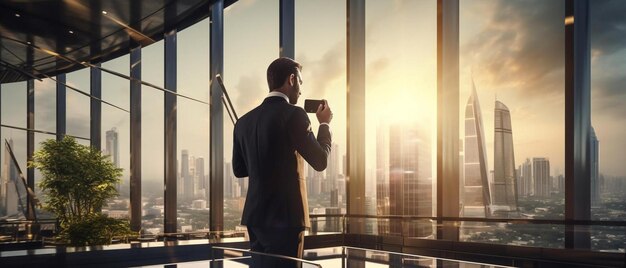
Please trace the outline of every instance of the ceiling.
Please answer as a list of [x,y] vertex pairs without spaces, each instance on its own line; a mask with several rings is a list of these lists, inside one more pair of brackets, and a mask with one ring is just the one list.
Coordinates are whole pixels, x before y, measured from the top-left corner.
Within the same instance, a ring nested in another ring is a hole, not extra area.
[[[48,76],[69,72],[85,67],[82,62],[98,63],[129,53],[130,47],[145,46],[163,39],[163,33],[174,29],[181,30],[209,16],[212,0],[64,0],[9,0],[0,2],[0,83],[7,83]],[[225,0],[225,8],[237,0]]]

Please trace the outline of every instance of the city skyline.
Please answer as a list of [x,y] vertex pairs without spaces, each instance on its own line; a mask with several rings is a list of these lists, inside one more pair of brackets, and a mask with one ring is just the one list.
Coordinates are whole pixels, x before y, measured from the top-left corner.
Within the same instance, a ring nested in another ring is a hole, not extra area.
[[[488,34],[489,38],[492,38],[500,33],[499,30],[492,28],[491,22],[496,21],[495,9],[500,8],[507,11],[505,12],[511,12],[506,8],[508,5],[517,7],[518,3],[508,3],[500,1],[493,1],[497,4],[493,6],[486,5],[480,2],[472,1],[461,3],[465,11],[461,13],[461,19],[468,22],[461,24],[461,38],[464,44],[461,48],[461,52],[464,53],[464,52],[472,57],[479,57],[474,55],[480,55],[470,51],[469,48],[477,46],[471,41],[482,34]],[[610,81],[613,81],[615,76],[615,71],[610,72],[602,70],[609,70],[608,66],[615,63],[611,61],[604,60],[610,55],[617,54],[619,59],[623,53],[623,52],[614,48],[599,43],[598,48],[593,50],[592,57],[594,66],[593,73],[598,75],[597,78],[593,75],[594,81],[592,86],[596,86],[601,89],[602,92],[608,92],[609,89],[605,89],[612,84],[602,82],[599,79],[606,77],[610,75]],[[495,91],[492,80],[495,79],[492,73],[497,73],[491,68],[492,64],[482,64],[486,59],[470,62],[462,59],[461,79],[463,80],[469,75],[468,66],[473,66],[477,67],[482,66],[488,66],[490,71],[486,73],[475,73],[477,80],[483,84],[485,89],[491,92]],[[600,154],[604,155],[603,159],[607,159],[600,168],[603,174],[608,174],[612,176],[623,176],[626,172],[623,167],[614,161],[610,160],[613,157],[606,157],[607,154],[612,155],[616,155],[615,148],[623,148],[623,146],[612,146],[603,149]],[[555,10],[561,10],[561,4],[557,3],[541,3],[542,11],[541,13],[529,15],[525,13],[530,18],[536,17],[542,21],[559,21],[559,26],[561,21],[558,18],[550,19],[551,14],[560,14],[556,12],[552,13]],[[620,141],[616,142],[614,131],[608,131],[598,127],[596,129],[601,140],[608,141],[612,144],[621,144]],[[84,103],[86,99],[82,100],[78,100],[79,97],[70,96],[70,92],[67,97],[75,100],[68,100],[69,106],[68,116],[76,117],[72,111],[77,107],[76,109],[86,107],[79,103]],[[237,6],[227,9],[227,12],[234,13],[232,16],[242,16],[242,12],[236,11],[228,11],[231,9],[254,9],[262,1],[244,1],[246,5]],[[185,90],[184,93],[201,98],[205,98],[207,93],[203,91],[192,91],[188,88],[195,88],[200,82],[195,83],[197,84],[189,84],[189,86],[181,87],[181,90]],[[86,124],[84,124],[88,118],[77,118],[80,120],[73,120],[76,122],[69,122],[72,120],[68,120],[68,128],[73,129],[85,129]],[[597,41],[606,41],[606,35],[611,34],[610,29],[610,27],[605,27],[608,29],[592,34],[592,38],[597,37]],[[531,25],[530,20],[524,17],[514,16],[514,19],[521,22],[521,24],[510,27],[527,27]],[[53,124],[55,120],[36,120],[36,123],[39,124],[41,129],[54,129],[54,127],[48,127],[49,124]],[[71,85],[77,86],[80,89],[86,90],[88,82],[78,81],[75,79],[67,82]],[[472,10],[476,10],[484,8],[486,15],[484,18],[477,18],[470,16]],[[558,160],[560,162],[562,157],[555,157],[563,154],[563,150],[559,150],[559,153],[552,153],[556,150],[552,150],[547,156],[551,158],[554,162]],[[118,63],[112,62],[107,67],[116,71],[127,69],[128,64],[124,62],[120,63],[121,68],[113,68]],[[516,159],[523,159],[539,155],[536,153],[518,153],[517,152]],[[107,98],[114,102],[114,103],[124,105],[128,101],[120,101],[118,96],[114,96],[112,94]],[[598,8],[592,8],[591,12],[597,12],[594,10],[599,10],[606,11],[611,4],[611,3],[602,5],[598,4]],[[191,35],[204,36],[199,33],[203,30],[199,27],[197,28],[192,28],[188,29]],[[502,99],[513,99],[508,96],[509,95],[504,89],[497,89],[498,92]],[[524,105],[522,106],[517,106],[524,114],[529,115],[528,105]],[[607,122],[606,116],[598,115],[594,114],[594,119],[603,122]],[[264,93],[262,80],[258,83],[253,83],[259,88],[260,96]],[[542,79],[550,79],[551,82],[559,78],[554,75],[550,75],[549,77],[543,76],[538,76]],[[592,19],[592,27],[600,29],[599,25],[606,22],[597,22]],[[598,93],[593,90],[593,97],[603,101],[608,102],[605,97],[599,98]],[[243,86],[243,83],[240,87],[237,83],[230,82],[229,84],[229,89],[234,88],[239,88]],[[159,53],[148,53],[150,57],[163,58]],[[592,108],[599,111],[601,107],[606,107],[598,103],[598,105],[593,104]],[[544,30],[553,33],[555,27],[550,23],[548,29]],[[157,177],[163,174],[145,174],[147,178]],[[524,138],[519,141],[528,142],[536,142],[535,139],[530,139]],[[237,105],[240,112],[241,112],[246,110],[245,105]],[[529,67],[534,66],[532,62],[523,61],[524,65]],[[563,164],[555,163],[554,167],[563,170]],[[42,82],[38,82],[37,88],[41,84],[45,83],[46,84],[51,84],[51,81],[45,80]],[[527,46],[531,44],[528,42],[524,42],[524,52],[528,51]],[[208,39],[206,40],[200,40],[198,46],[207,43],[208,45]],[[539,147],[552,148],[549,146],[523,146],[530,148],[535,148]],[[304,58],[310,59],[310,57],[306,55],[308,53],[303,53],[301,48],[299,54],[304,54]],[[152,78],[147,77],[146,81],[153,82],[160,84]],[[306,41],[311,39],[302,39],[304,40],[298,44],[306,45]],[[119,83],[113,82],[109,88],[113,88]],[[484,94],[484,96],[490,98],[496,94]],[[520,128],[520,132],[527,132],[525,127]],[[127,157],[122,155],[122,162],[126,162]],[[561,34],[557,34],[557,41],[561,40]],[[521,9],[522,12],[527,12],[527,8],[523,7]],[[205,70],[204,66],[199,66],[198,70]],[[187,46],[184,44],[189,42],[181,42],[180,46]],[[326,46],[322,50],[320,54],[323,56]],[[553,68],[555,64],[551,62],[549,67]],[[155,73],[152,71],[148,70],[146,74]],[[520,123],[521,126],[525,126],[530,124]],[[554,81],[546,84],[550,85],[554,85]],[[186,34],[186,31],[181,31],[181,35]],[[36,92],[38,99],[41,92]],[[427,4],[422,4],[426,8],[430,6]],[[256,72],[258,73],[264,69],[260,68]],[[22,97],[13,98],[19,101]],[[555,101],[556,104],[562,103],[562,101]],[[521,118],[525,122],[530,121],[527,119]],[[522,32],[527,33],[526,28],[524,28]],[[328,46],[329,51],[334,46]],[[337,85],[336,83],[328,86],[329,87]],[[512,25],[510,21],[505,25]],[[524,88],[520,86],[515,86],[515,88]],[[482,20],[486,22],[481,23],[477,23]],[[550,41],[552,47],[554,42],[550,40]],[[502,70],[508,72],[509,68]],[[522,121],[515,119],[516,122],[522,122]],[[343,82],[342,78],[336,78]],[[52,94],[54,90],[50,90],[50,94]],[[524,136],[528,136],[528,133],[524,133]],[[534,68],[523,68],[529,70]],[[562,118],[559,116],[555,116],[555,118]],[[407,5],[405,3],[397,5]],[[613,14],[615,12],[609,12],[609,14]],[[203,57],[202,52],[199,57]],[[110,94],[105,91],[105,95]],[[44,107],[50,105],[43,104]],[[123,81],[122,81],[120,83],[127,84]],[[600,124],[606,126],[606,123]],[[191,146],[186,146],[187,148],[191,148]],[[201,83],[208,84],[207,82],[203,82]],[[125,84],[122,88],[127,87]],[[209,58],[207,54],[205,58]],[[307,72],[312,68],[308,68]],[[233,75],[225,75],[230,77]],[[239,90],[231,90],[235,92]],[[547,92],[555,92],[551,90]],[[464,99],[462,95],[460,99]],[[552,59],[552,56],[547,58]],[[5,86],[10,87],[10,84]],[[46,85],[42,86],[45,87],[49,87]],[[304,2],[302,5],[306,5]],[[305,38],[304,36],[299,38]],[[552,54],[558,54],[557,52]],[[558,62],[562,62],[559,59]],[[309,65],[316,63],[310,63]],[[258,76],[262,78],[262,75]],[[553,101],[555,99],[551,97]],[[542,107],[548,107],[547,105]],[[487,121],[485,124],[489,124]],[[551,133],[553,132],[549,131],[547,132]],[[208,151],[208,144],[207,146],[206,145]],[[508,51],[503,51],[508,53]],[[542,53],[546,53],[541,51],[540,51]],[[507,83],[508,85],[512,83]],[[127,71],[122,73],[129,72]]]
[[[564,170],[563,91],[562,57],[553,51],[562,51],[562,4],[535,2],[527,7],[517,2],[494,1],[490,4],[478,1],[463,1],[460,16],[461,37],[460,101],[471,95],[470,73],[473,67],[476,82],[481,85],[480,98],[490,112],[496,95],[511,108],[511,116],[516,126],[514,159],[531,159],[535,157],[547,157],[550,161],[550,174],[559,175],[555,170]],[[431,3],[382,3],[370,1],[367,5],[368,12],[367,43],[367,108],[367,135],[372,136],[378,117],[397,114],[396,107],[406,109],[408,115],[422,116],[436,107],[435,68],[431,68],[436,61],[435,4]],[[225,53],[225,80],[240,115],[254,106],[267,94],[263,73],[269,60],[278,56],[276,10],[273,5],[263,6],[262,1],[243,1],[225,11],[228,43]],[[302,23],[298,24],[296,58],[305,65],[303,72],[306,83],[303,97],[329,97],[336,115],[331,128],[344,156],[346,147],[345,139],[345,8],[334,4],[317,6],[316,12],[328,12],[330,20],[321,22],[325,27],[315,26],[315,20],[302,19],[317,14],[302,7],[315,4],[300,1],[296,10]],[[593,19],[592,50],[592,117],[598,138],[605,144],[599,151],[599,174],[615,177],[626,177],[626,168],[617,161],[623,143],[623,120],[612,103],[625,95],[617,90],[624,84],[610,83],[624,76],[615,68],[626,55],[625,51],[600,42],[610,40],[612,27],[599,27],[606,22]],[[182,55],[180,61],[189,64],[180,75],[180,92],[204,100],[208,99],[207,81],[208,65],[208,20],[179,32],[179,49],[198,51],[193,56]],[[179,148],[188,148],[190,155],[209,155],[207,109],[181,100],[179,119]],[[162,108],[144,111],[143,152],[143,180],[158,184],[163,180],[163,138],[149,133],[162,129]],[[54,105],[53,101],[54,83],[46,79],[36,82],[36,128],[54,131]],[[120,161],[127,181],[130,168],[127,114],[103,104],[103,131],[117,125],[120,135]],[[13,100],[2,106],[3,124],[25,126],[25,109],[14,105],[25,102],[22,85],[3,84],[2,100]],[[68,133],[83,136],[88,135],[88,99],[68,89]],[[144,80],[162,86],[162,42],[144,48]],[[128,81],[105,75],[103,99],[128,109]],[[88,69],[68,74],[68,84],[88,92]],[[105,62],[104,67],[127,74],[128,57]],[[367,169],[375,169],[376,141],[370,138],[367,142]],[[145,90],[144,103],[162,103],[162,93]],[[24,132],[4,128],[4,138],[13,132],[19,147],[26,144]],[[236,32],[247,38],[260,40],[261,46],[251,50]],[[229,122],[225,120],[225,161],[229,159]],[[410,60],[398,59],[387,48],[395,42],[399,43],[396,49]],[[492,153],[495,145],[489,134],[485,139],[486,152]],[[20,149],[16,153],[21,165],[25,166],[25,151]],[[485,118],[484,127],[493,129],[493,120]],[[436,119],[425,130],[436,133]],[[400,24],[398,31],[383,31]],[[37,139],[54,136],[36,133]],[[460,138],[464,137],[464,123],[462,119]],[[490,56],[485,51],[495,51],[499,57]],[[517,40],[507,36],[511,32],[517,33]],[[416,10],[424,17],[412,18]],[[328,40],[315,40],[326,33]],[[378,19],[386,17],[390,20],[378,23]],[[539,12],[533,13],[530,6],[535,6]],[[605,11],[609,5],[597,5]],[[313,115],[311,120],[315,129],[316,123]],[[608,18],[616,12],[606,12]],[[503,42],[492,42],[503,37]],[[264,57],[253,57],[256,52]],[[327,32],[317,28],[333,29]],[[269,33],[259,37],[258,32]],[[385,108],[393,112],[382,113]],[[200,60],[190,61],[189,56]],[[540,136],[535,129],[543,130]],[[239,50],[242,55],[232,55]],[[534,27],[539,23],[545,28]],[[540,58],[537,62],[527,59]],[[487,165],[487,171],[495,169]],[[592,14],[596,12],[592,3]]]

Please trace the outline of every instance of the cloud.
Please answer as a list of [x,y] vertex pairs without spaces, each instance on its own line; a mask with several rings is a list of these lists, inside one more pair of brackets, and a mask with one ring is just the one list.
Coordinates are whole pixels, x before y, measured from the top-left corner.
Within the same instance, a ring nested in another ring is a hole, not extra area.
[[602,1],[590,1],[590,31],[592,39],[592,46],[602,54],[600,55],[609,55],[624,49],[626,42],[626,21],[624,18],[624,14],[626,14],[626,5],[623,0],[606,0]]
[[592,91],[592,113],[599,115],[609,115],[623,118],[626,113],[626,105],[623,104],[626,100],[626,73],[621,75],[614,74],[609,76],[597,79],[593,84]]
[[303,67],[303,90],[316,90],[315,95],[320,96],[328,96],[330,90],[334,89],[329,87],[334,81],[345,76],[346,68],[345,58],[346,60],[345,41],[341,41],[336,44],[330,49],[324,53],[320,59],[316,60],[312,60],[301,54],[298,58]]
[[233,105],[238,116],[242,116],[244,114],[248,112],[260,104],[269,91],[267,89],[267,84],[265,80],[258,75],[242,75],[237,83],[234,87],[231,94],[236,94]]
[[52,132],[56,131],[56,83],[50,79],[45,79],[40,82],[39,81],[35,82],[35,128],[38,130],[50,131]]
[[563,87],[552,79],[559,79],[563,82],[564,60],[564,3],[560,1],[507,1],[495,1],[493,5],[484,5],[480,4],[470,5],[464,12],[485,14],[479,17],[471,17],[478,20],[487,19],[484,21],[462,20],[461,24],[467,23],[471,24],[482,25],[476,34],[468,37],[461,47],[461,53],[470,66],[488,83],[498,87],[521,91],[527,94],[554,94],[563,95]]
[[604,1],[591,1],[590,6],[590,29],[591,43],[593,51],[592,70],[592,112],[594,116],[609,116],[615,119],[623,120],[623,116],[626,115],[626,108],[623,104],[626,100],[626,62],[626,20],[623,16],[626,12],[626,3],[623,1],[609,0]]

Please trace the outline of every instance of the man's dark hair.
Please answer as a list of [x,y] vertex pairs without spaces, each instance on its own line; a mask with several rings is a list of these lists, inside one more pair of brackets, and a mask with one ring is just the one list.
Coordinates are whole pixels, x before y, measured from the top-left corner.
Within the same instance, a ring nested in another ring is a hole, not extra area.
[[270,91],[281,87],[291,74],[296,74],[297,70],[301,70],[302,66],[297,62],[290,58],[282,57],[275,60],[268,66],[267,73],[267,80]]

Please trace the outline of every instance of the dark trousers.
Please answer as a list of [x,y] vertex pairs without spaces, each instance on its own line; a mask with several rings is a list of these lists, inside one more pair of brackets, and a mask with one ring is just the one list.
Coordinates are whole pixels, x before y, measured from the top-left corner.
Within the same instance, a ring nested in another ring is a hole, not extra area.
[[[301,258],[303,253],[304,227],[273,228],[263,227],[255,227],[247,226],[250,242],[250,247],[252,251],[286,256],[292,257]],[[301,265],[295,261],[286,260],[282,260],[278,258],[255,255],[252,256],[252,267],[258,268],[261,267],[301,267]]]

